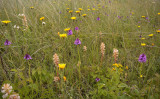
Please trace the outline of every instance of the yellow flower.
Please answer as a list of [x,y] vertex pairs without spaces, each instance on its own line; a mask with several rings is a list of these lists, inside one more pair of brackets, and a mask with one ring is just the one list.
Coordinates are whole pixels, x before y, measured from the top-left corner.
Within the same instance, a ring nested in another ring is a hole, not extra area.
[[12,21],[6,20],[0,22],[3,22],[1,23],[7,24],[11,22]]
[[59,65],[59,69],[64,69],[66,65],[67,64],[57,64]]
[[118,63],[119,67],[123,67],[120,63],[119,65]]
[[60,38],[66,38],[67,36],[67,34],[59,34]]
[[64,81],[66,81],[66,77],[64,75],[63,77]]
[[154,43],[152,43],[152,46],[154,46]]
[[96,8],[92,8],[93,12],[95,9]]
[[160,15],[160,13],[157,14]]
[[69,13],[72,13],[73,11],[74,10],[70,10]]
[[126,66],[127,71],[128,70],[128,66]]
[[90,11],[90,9],[87,10]]
[[64,31],[69,31],[71,29],[69,28],[65,28]]
[[41,21],[44,20],[44,17],[41,17],[40,19]]
[[152,34],[147,35],[151,37],[154,35]]
[[131,12],[133,16],[134,13],[135,12]]
[[117,69],[113,68],[112,67],[112,71],[115,71]]
[[88,14],[84,14],[82,16],[84,17]]
[[122,72],[123,72],[123,69],[120,68],[119,71]]
[[139,26],[138,26],[139,28],[141,27]]
[[159,33],[160,33],[160,29],[156,31],[158,32]]
[[143,76],[144,75],[140,75],[141,79]]
[[66,8],[68,10],[71,8]]
[[116,63],[114,64],[112,65],[118,67],[120,66]]
[[30,6],[30,9],[34,9],[33,5],[31,8]]
[[84,9],[80,8],[78,9],[81,11]]
[[59,35],[60,33],[61,32],[56,33]]
[[141,38],[143,40],[146,38]]
[[71,17],[72,20],[76,20],[76,17]]
[[76,13],[80,13],[80,11],[76,11]]
[[140,16],[143,18],[145,18],[145,16]]
[[145,43],[141,43],[141,46],[146,46],[146,44]]

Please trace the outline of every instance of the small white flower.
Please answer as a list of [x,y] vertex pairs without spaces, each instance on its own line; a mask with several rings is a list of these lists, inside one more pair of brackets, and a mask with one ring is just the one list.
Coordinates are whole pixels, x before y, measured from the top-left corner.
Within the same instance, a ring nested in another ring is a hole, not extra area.
[[12,86],[9,85],[11,84],[4,84],[1,91],[3,93],[5,93],[9,94],[12,90]]
[[43,22],[42,21],[42,25],[45,25],[47,23]]
[[2,96],[3,98],[4,99],[8,97],[8,93],[7,93]]
[[16,24],[15,26],[14,24],[14,28],[17,28]]
[[9,99],[20,99],[20,98],[19,94],[15,94],[17,93],[14,94],[9,96]]
[[17,30],[18,29],[21,27],[17,26]]

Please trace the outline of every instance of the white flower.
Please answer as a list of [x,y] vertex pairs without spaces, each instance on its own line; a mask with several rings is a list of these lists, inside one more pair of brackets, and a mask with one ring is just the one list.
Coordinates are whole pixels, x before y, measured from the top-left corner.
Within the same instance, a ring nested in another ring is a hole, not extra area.
[[20,98],[19,94],[15,94],[17,93],[14,94],[9,96],[9,99],[20,99]]
[[14,28],[17,28],[16,24],[15,26],[14,24]]
[[18,29],[21,27],[17,26],[17,30]]
[[8,93],[7,93],[2,96],[3,98],[4,99],[8,97]]
[[11,84],[4,84],[2,87],[2,88],[1,92],[4,93],[5,93],[9,94],[12,90],[12,86],[9,85]]
[[43,22],[42,21],[42,25],[45,25],[47,23]]

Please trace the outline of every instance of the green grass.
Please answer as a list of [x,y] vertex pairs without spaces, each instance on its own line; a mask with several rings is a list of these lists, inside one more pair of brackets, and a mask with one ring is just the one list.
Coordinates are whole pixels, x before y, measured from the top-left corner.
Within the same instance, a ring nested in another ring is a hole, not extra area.
[[[160,28],[160,10],[160,1],[146,0],[110,0],[111,4],[106,0],[70,0],[72,1],[64,0],[0,0],[0,21],[7,20],[12,21],[6,27],[1,21],[0,26],[0,84],[9,83],[13,86],[13,90],[20,95],[21,99],[57,99],[55,98],[70,99],[81,98],[87,99],[94,98],[92,99],[100,98],[104,99],[108,98],[115,99],[131,99],[139,98],[154,99],[158,99],[160,96],[160,53],[160,33],[155,32]],[[123,65],[123,72],[120,72],[118,67],[115,72],[112,70],[114,62],[113,52],[113,48],[117,48],[119,50],[118,63]],[[66,67],[62,70],[58,70],[53,61],[53,55],[57,53],[61,63],[65,63]],[[147,62],[142,64],[142,79],[140,76],[140,68],[141,64],[138,60],[140,54],[144,53],[147,57]],[[63,33],[68,33],[63,30],[66,28],[71,28],[73,35],[69,35],[63,39],[59,37],[58,32]],[[100,46],[103,41],[105,44],[105,54],[101,62],[101,53]],[[22,24],[23,17],[17,15],[22,13],[26,16],[28,28]],[[81,14],[88,14],[85,18],[75,13],[79,8],[82,8]],[[72,16],[76,16],[76,20],[71,20],[71,14],[67,12],[67,8],[71,8],[68,10],[73,10]],[[77,37],[80,39],[82,44],[77,46],[74,43]],[[53,81],[55,76],[57,76],[57,71],[58,71],[60,79],[57,83]],[[3,45],[7,38],[12,44],[8,46]],[[32,60],[25,60],[24,57],[27,54],[31,55]],[[41,16],[46,18],[43,20],[46,24],[42,26]],[[87,52],[83,51],[83,46],[87,46]],[[14,25],[20,26],[20,29],[14,29]],[[80,30],[78,32],[73,29],[77,26]],[[94,81],[97,77],[101,80],[98,82]],[[66,76],[67,80],[63,81],[63,76]],[[148,34],[154,34],[153,37],[149,37]],[[141,46],[141,43],[146,43],[146,46]],[[97,17],[101,17],[99,21],[97,21]],[[3,93],[0,93],[0,97],[2,97]],[[31,9],[32,5],[35,9]],[[95,7],[95,11],[91,10]],[[143,36],[146,40],[142,40]],[[153,42],[155,46],[151,46]],[[145,18],[140,17],[145,15]],[[128,66],[128,71],[125,67]],[[118,18],[119,15],[122,18]],[[146,19],[147,16],[149,20]]]

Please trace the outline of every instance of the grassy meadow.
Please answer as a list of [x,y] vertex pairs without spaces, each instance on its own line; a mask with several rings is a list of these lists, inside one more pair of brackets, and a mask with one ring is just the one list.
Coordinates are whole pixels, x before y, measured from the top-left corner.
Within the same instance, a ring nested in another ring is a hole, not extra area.
[[160,0],[0,0],[0,91],[0,99],[56,99],[160,99]]

